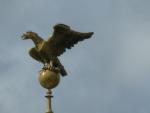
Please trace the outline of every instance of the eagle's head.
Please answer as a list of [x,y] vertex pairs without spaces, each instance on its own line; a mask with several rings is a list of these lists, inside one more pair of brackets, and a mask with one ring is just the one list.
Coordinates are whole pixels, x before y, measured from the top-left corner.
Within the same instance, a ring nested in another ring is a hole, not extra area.
[[25,40],[27,39],[31,39],[38,36],[35,32],[29,31],[27,32],[22,35],[22,39]]

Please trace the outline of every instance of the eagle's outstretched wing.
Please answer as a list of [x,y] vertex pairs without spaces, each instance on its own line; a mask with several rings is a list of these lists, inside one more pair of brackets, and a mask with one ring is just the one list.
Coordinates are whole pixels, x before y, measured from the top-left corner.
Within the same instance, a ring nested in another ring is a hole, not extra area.
[[49,45],[51,52],[50,51],[51,55],[55,56],[59,56],[64,53],[66,49],[71,49],[71,47],[72,47],[80,41],[84,41],[82,40],[90,38],[93,34],[93,32],[83,33],[72,30],[71,30],[69,26],[62,24],[58,24],[54,26],[54,32],[51,38],[48,39],[48,42],[50,46]]

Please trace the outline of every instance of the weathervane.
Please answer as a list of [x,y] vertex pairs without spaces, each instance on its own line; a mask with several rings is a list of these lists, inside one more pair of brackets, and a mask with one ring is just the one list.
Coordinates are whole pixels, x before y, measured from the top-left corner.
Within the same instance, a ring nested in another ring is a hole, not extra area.
[[64,67],[59,60],[58,57],[66,51],[66,49],[71,49],[71,47],[72,47],[80,41],[82,41],[85,39],[90,39],[93,34],[93,32],[83,33],[72,30],[70,27],[64,24],[57,24],[53,27],[54,29],[54,31],[52,36],[46,41],[39,36],[38,34],[31,31],[29,31],[25,33],[22,35],[22,39],[30,39],[34,42],[35,46],[29,50],[29,55],[34,59],[44,64],[43,68],[42,69],[39,74],[39,81],[41,85],[42,86],[47,89],[48,89],[47,95],[45,96],[48,100],[48,111],[45,113],[53,113],[51,107],[51,100],[52,94],[51,89],[55,88],[59,83],[60,79],[60,73],[62,76],[66,76],[67,74],[67,73]]

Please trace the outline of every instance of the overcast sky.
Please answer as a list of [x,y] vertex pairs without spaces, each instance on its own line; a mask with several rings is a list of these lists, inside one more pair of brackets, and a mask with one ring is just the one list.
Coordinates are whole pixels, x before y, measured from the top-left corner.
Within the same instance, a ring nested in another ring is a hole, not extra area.
[[53,90],[54,99],[52,100],[53,106],[52,106],[54,113],[150,113],[150,43],[150,0],[0,0],[0,113],[44,113],[46,106],[46,99],[44,98],[46,90],[41,87],[38,82],[38,72],[41,68],[43,66],[28,56],[28,50],[34,45],[30,40],[26,41],[21,40],[21,35],[25,32],[29,30],[36,32],[45,39],[49,37],[53,31],[52,27],[57,23],[63,23],[68,25],[78,31],[86,32],[93,31],[94,33],[93,38],[80,43],[76,46],[62,55],[60,59],[68,72],[68,76],[61,78],[61,81],[58,87]]

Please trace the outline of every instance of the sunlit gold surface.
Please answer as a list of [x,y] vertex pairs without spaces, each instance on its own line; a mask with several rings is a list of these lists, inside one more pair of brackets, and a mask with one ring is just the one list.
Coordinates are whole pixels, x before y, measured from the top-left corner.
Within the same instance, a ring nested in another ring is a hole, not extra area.
[[52,89],[56,87],[59,83],[60,79],[60,77],[59,73],[53,71],[47,70],[41,70],[39,76],[39,81],[42,87],[46,88],[47,89]]

